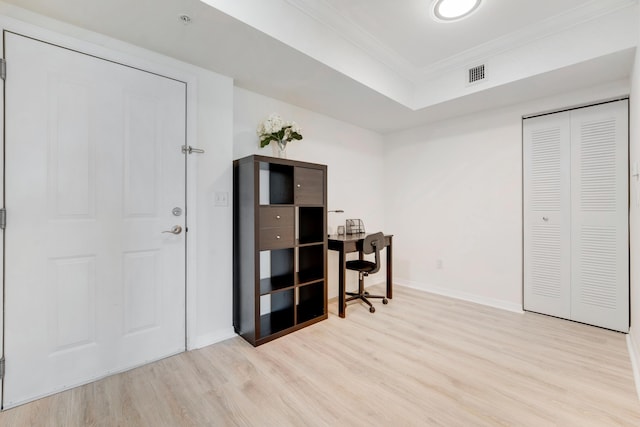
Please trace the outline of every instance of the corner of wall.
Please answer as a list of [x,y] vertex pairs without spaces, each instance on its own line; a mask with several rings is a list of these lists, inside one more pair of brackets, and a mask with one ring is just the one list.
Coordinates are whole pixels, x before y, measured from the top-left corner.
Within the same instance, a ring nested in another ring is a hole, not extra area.
[[[630,295],[631,327],[627,339],[629,355],[631,360],[636,388],[640,399],[640,270],[635,262],[630,262]],[[637,50],[631,77],[630,113],[629,118],[630,135],[629,144],[629,163],[630,171],[634,170],[632,166],[640,160],[640,56]],[[636,259],[640,248],[640,182],[631,176],[629,186],[630,195],[629,228],[630,260]],[[640,12],[636,19],[640,24]],[[640,30],[637,37],[640,45]]]
[[200,335],[196,336],[194,340],[189,344],[189,351],[198,349],[206,347],[226,340],[237,336],[232,327],[224,328],[208,334]]
[[630,332],[627,336],[627,344],[635,382],[637,394],[640,400],[640,348],[633,335],[631,329]]

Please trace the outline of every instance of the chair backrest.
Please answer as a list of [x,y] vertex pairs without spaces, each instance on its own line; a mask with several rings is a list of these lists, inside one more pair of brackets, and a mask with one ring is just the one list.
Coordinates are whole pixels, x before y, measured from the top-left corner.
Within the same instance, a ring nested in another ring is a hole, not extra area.
[[376,266],[374,270],[370,271],[371,274],[378,272],[380,268],[380,250],[385,246],[384,235],[382,232],[378,232],[366,236],[364,240],[362,250],[364,254],[370,254],[375,252],[375,262]]

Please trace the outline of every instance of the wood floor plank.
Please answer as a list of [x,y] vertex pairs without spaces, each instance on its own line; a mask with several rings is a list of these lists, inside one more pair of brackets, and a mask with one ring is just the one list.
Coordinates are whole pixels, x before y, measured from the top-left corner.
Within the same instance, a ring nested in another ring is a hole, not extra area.
[[396,286],[389,305],[378,304],[375,315],[357,303],[348,307],[346,319],[339,319],[335,302],[330,305],[330,319],[256,348],[238,337],[195,351],[188,352],[0,413],[0,426],[426,426],[640,426],[640,409],[624,334],[532,313],[518,314]]

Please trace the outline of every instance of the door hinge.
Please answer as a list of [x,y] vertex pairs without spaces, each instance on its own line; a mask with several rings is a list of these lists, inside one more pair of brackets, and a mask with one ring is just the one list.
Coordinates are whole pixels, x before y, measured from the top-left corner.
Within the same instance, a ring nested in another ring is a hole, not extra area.
[[5,373],[5,358],[4,355],[1,359],[0,357],[0,379],[4,379]]
[[4,230],[6,227],[6,210],[5,208],[1,208],[0,211],[0,229]]
[[182,152],[183,154],[204,153],[204,150],[202,149],[195,148],[191,146],[183,145],[182,148]]
[[6,61],[4,58],[0,58],[0,77],[3,81],[6,80]]

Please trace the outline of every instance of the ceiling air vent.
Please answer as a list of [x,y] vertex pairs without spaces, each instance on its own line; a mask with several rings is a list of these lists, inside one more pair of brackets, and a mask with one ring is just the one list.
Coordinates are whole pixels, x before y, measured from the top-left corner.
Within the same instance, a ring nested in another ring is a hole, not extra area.
[[468,71],[468,83],[474,83],[485,79],[485,65],[483,64],[470,68]]

